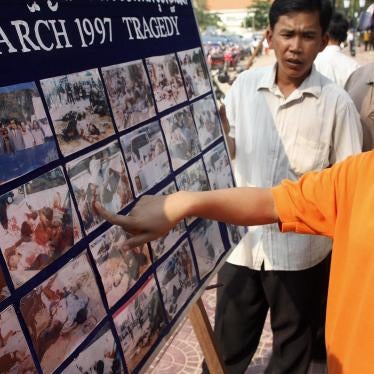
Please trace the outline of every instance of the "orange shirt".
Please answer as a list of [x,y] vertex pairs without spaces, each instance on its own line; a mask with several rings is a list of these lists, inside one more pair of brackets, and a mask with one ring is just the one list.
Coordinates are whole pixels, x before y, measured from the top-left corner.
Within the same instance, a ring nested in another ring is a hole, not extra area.
[[329,374],[365,374],[374,373],[374,150],[352,157],[321,172],[308,173],[297,182],[285,181],[279,186],[272,189],[278,214],[281,222],[280,226],[283,232],[293,231],[303,233],[319,234],[332,237],[334,241],[333,245],[326,322],[326,338]]

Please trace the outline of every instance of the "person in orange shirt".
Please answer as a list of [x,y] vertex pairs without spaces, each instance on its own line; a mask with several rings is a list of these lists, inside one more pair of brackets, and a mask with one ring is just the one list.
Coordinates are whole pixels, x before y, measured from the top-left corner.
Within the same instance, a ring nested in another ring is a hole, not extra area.
[[374,367],[374,319],[372,315],[374,308],[374,222],[371,218],[374,205],[374,150],[355,156],[349,157],[344,161],[322,171],[307,173],[297,182],[286,180],[274,188],[236,188],[202,192],[190,192],[182,191],[166,196],[143,196],[133,209],[129,216],[113,215],[96,203],[95,208],[104,218],[113,224],[121,226],[132,235],[125,245],[129,248],[134,247],[163,236],[182,219],[191,216],[212,219],[238,225],[254,225],[274,223],[278,222],[282,231],[323,235],[334,238],[326,320],[326,340],[328,356],[328,373],[333,374],[346,374],[371,373]]

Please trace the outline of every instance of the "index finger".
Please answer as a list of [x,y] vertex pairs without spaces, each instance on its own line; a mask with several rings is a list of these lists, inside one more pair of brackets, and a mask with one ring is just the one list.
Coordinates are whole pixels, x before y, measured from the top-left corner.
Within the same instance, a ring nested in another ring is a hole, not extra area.
[[126,231],[131,231],[134,226],[132,223],[133,219],[132,217],[122,215],[114,214],[104,208],[99,202],[94,202],[93,206],[97,214],[105,220],[111,223],[111,224],[120,226]]

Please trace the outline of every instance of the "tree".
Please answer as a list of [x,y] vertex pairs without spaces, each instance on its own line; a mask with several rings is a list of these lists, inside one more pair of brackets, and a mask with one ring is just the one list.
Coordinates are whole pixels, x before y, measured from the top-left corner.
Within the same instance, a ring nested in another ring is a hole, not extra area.
[[198,23],[198,25],[201,31],[206,31],[207,27],[212,26],[218,28],[222,28],[220,24],[221,24],[221,20],[217,14],[208,12],[206,6],[206,0],[194,0],[193,5]]
[[244,27],[253,27],[257,30],[266,28],[268,24],[268,14],[271,4],[269,0],[254,0],[252,4],[248,7],[248,11],[247,16],[244,21]]

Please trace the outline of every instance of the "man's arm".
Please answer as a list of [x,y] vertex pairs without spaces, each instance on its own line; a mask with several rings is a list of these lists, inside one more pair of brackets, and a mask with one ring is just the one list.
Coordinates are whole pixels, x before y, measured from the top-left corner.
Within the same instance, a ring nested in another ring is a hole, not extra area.
[[231,160],[235,159],[236,152],[235,143],[235,139],[229,136],[230,128],[230,127],[226,114],[226,109],[224,104],[222,104],[219,110],[219,112],[221,120],[225,138],[229,152]]

